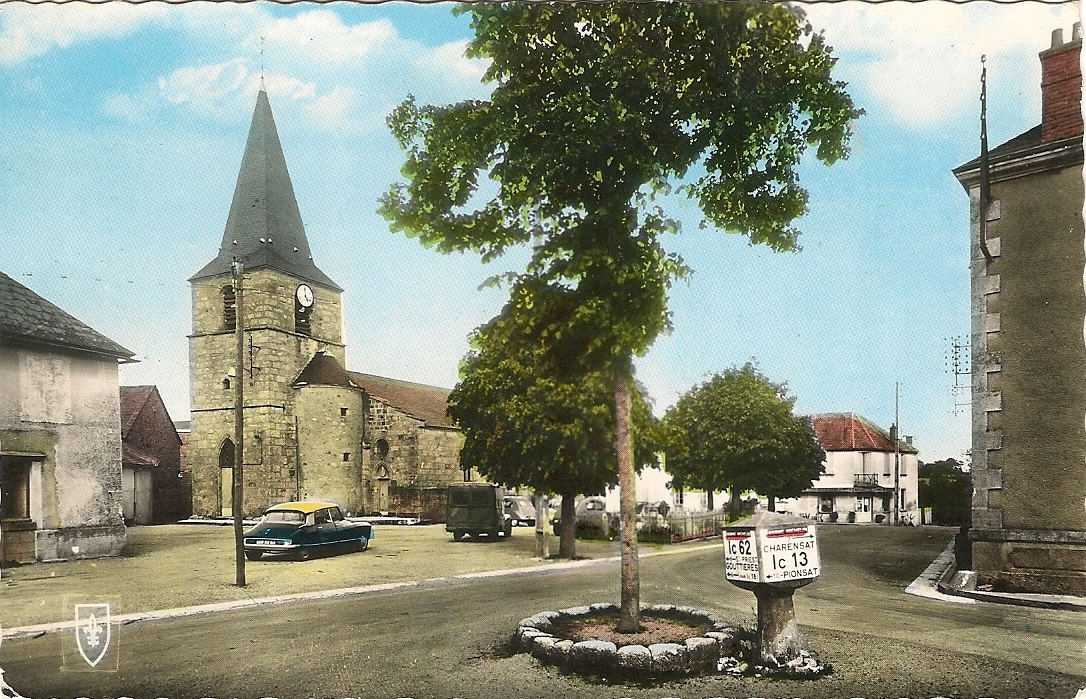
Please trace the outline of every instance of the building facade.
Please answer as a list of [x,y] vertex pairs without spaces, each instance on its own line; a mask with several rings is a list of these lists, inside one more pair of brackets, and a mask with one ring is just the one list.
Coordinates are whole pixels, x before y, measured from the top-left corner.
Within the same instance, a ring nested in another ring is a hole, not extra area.
[[[274,503],[299,499],[331,500],[352,513],[399,512],[434,519],[443,517],[445,485],[464,478],[457,463],[461,436],[444,415],[448,390],[346,371],[341,288],[314,264],[266,93],[259,93],[222,242],[217,256],[189,280],[192,288],[193,330],[190,342],[191,431],[186,444],[187,467],[192,477],[192,511],[199,516],[232,515],[230,486],[234,467],[235,381],[244,382],[244,515],[255,515]],[[234,288],[234,263],[242,263],[244,274],[240,296]],[[243,362],[237,367],[237,322],[243,327]]]
[[918,451],[908,442],[894,442],[890,435],[868,420],[853,413],[814,415],[812,423],[816,436],[826,455],[825,472],[799,498],[783,501],[776,509],[820,521],[891,524],[893,520],[895,483],[898,496],[898,520],[919,525],[918,484]]
[[[1040,53],[1042,106],[1041,124],[991,150],[988,161],[991,204],[981,213],[982,159],[978,158],[953,170],[971,201],[972,475],[974,489],[970,535],[973,566],[980,582],[1000,590],[1086,594],[1086,351],[1083,335],[1086,301],[1083,285],[1083,123],[1081,113],[1081,28],[1076,23],[1070,41],[1064,43],[1063,30],[1055,30],[1050,48]],[[983,249],[980,240],[982,214],[987,224]]]
[[187,518],[191,513],[191,496],[182,475],[181,462],[181,440],[156,386],[121,386],[120,390],[124,515],[125,521],[140,525],[169,523]]
[[0,276],[0,420],[0,563],[25,562],[117,555],[125,552],[126,532],[122,516],[122,479],[118,363],[132,361],[133,354],[4,274]]

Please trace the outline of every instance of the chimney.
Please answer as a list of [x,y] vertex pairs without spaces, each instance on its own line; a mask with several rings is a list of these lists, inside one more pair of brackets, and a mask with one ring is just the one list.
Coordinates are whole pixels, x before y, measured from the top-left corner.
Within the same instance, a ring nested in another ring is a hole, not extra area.
[[1076,22],[1072,28],[1071,41],[1064,43],[1063,28],[1052,31],[1052,47],[1040,53],[1042,69],[1042,141],[1047,142],[1082,136],[1084,130],[1081,109],[1082,81],[1080,62],[1082,39],[1081,24]]

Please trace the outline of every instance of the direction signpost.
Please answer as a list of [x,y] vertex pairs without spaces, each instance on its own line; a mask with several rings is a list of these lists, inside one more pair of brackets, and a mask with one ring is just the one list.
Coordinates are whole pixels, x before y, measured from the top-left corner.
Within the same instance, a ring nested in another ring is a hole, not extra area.
[[796,622],[792,597],[795,590],[814,581],[820,574],[820,561],[814,525],[807,520],[768,512],[762,512],[726,528],[723,535],[726,579],[736,586],[753,591],[758,601],[758,633],[761,664],[767,667],[787,669],[805,666],[804,656],[809,656],[803,635]]

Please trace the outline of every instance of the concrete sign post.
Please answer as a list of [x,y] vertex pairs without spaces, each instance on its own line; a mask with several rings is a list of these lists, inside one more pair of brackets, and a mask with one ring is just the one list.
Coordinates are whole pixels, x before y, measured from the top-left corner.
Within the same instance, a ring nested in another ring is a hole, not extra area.
[[760,662],[769,667],[784,667],[801,661],[801,656],[807,649],[804,637],[796,622],[792,597],[795,590],[814,581],[820,574],[820,562],[814,526],[807,520],[768,512],[763,512],[725,528],[723,535],[726,579],[734,585],[754,592],[758,603],[758,630]]

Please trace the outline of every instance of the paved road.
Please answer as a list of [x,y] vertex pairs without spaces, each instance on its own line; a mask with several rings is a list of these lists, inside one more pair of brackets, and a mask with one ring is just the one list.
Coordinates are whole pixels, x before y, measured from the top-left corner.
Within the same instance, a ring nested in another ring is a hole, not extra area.
[[[1072,697],[1086,685],[1086,614],[1000,605],[947,603],[906,595],[896,561],[914,555],[895,538],[872,540],[869,551],[857,550],[856,538],[823,537],[824,578],[796,594],[796,611],[811,647],[836,668],[830,676],[802,683],[748,678],[708,677],[649,687],[595,684],[562,675],[506,648],[516,621],[537,611],[618,599],[618,566],[612,562],[574,571],[554,571],[328,601],[295,603],[259,609],[127,626],[115,630],[115,651],[101,665],[116,671],[76,671],[87,666],[72,654],[68,633],[3,642],[0,658],[8,682],[26,696],[239,697],[727,697]],[[724,582],[719,551],[703,550],[647,559],[642,564],[642,602],[689,604],[713,610],[746,626],[754,622],[754,596]]]

